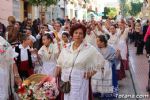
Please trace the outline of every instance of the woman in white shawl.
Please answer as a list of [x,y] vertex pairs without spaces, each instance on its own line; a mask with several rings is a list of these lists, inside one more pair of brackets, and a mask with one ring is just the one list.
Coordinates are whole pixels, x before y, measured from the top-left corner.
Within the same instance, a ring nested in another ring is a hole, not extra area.
[[[14,80],[17,85],[21,84],[21,79],[18,73],[17,67],[15,65],[14,57],[16,57],[16,53],[13,50],[10,44],[0,36],[0,80],[1,78],[0,87],[0,100],[5,100],[9,99],[9,95],[10,95],[9,93],[10,91],[12,95],[12,92],[14,92],[13,86],[14,84]],[[9,91],[9,90],[11,86],[11,90]]]
[[116,62],[115,64],[116,57],[115,53],[116,51],[111,46],[107,45],[107,42],[109,38],[109,35],[105,34],[107,35],[101,35],[97,37],[97,44],[99,51],[103,56],[105,59],[105,61],[104,68],[98,71],[97,72],[92,78],[92,86],[94,97],[95,99],[93,100],[107,99],[111,99],[117,96],[118,92],[118,85],[116,71]]
[[58,55],[59,52],[57,44],[54,44],[53,41],[52,36],[51,38],[50,34],[46,33],[48,34],[44,34],[42,38],[43,45],[38,52],[38,54],[40,57],[43,63],[41,72],[39,73],[46,74],[52,76],[54,76],[54,72],[56,64],[56,62]]
[[115,25],[111,25],[109,29],[110,30],[110,34],[108,35],[110,35],[110,39],[108,41],[109,46],[110,45],[115,49],[116,49],[118,41],[119,41],[118,32],[117,34],[116,26]]
[[73,38],[73,42],[67,46],[67,47],[62,50],[59,56],[57,64],[58,64],[57,67],[56,73],[57,77],[61,72],[61,80],[65,82],[70,81],[71,85],[71,89],[69,93],[64,93],[64,100],[93,100],[90,98],[92,95],[91,91],[89,90],[90,86],[89,86],[90,84],[89,79],[90,81],[90,77],[94,75],[98,69],[100,69],[103,67],[104,59],[102,56],[95,47],[85,42],[84,39],[86,35],[86,29],[84,25],[80,24],[76,24],[72,26],[71,29],[70,33]]
[[122,20],[118,23],[119,27],[118,34],[119,38],[118,45],[117,49],[121,51],[120,52],[122,64],[125,70],[128,70],[129,69],[128,62],[128,55],[127,57],[128,51],[127,39],[128,37],[129,29],[130,28],[126,27],[126,24],[124,20]]
[[[123,66],[120,65],[122,65],[120,57],[120,52],[121,46],[120,48],[121,44],[122,43],[119,43],[120,41],[118,31],[117,31],[115,26],[113,25],[112,24],[109,30],[110,30],[110,39],[108,40],[108,44],[114,48],[116,52],[117,59],[116,60],[117,65],[116,68],[118,75],[117,76],[119,80],[123,79],[125,76],[125,71]],[[119,45],[118,47],[118,43]]]

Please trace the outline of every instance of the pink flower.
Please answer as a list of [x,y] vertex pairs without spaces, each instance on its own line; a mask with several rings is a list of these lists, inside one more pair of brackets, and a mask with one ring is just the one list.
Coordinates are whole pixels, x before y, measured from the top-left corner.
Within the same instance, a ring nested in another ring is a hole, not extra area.
[[0,48],[0,53],[4,53],[5,51],[6,50],[1,50]]

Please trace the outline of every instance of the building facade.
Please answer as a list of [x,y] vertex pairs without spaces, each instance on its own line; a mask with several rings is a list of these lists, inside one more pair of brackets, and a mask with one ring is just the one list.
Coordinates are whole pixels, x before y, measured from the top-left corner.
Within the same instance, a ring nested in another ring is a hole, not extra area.
[[150,21],[150,0],[144,0],[142,9],[141,10],[141,18],[145,19],[149,19]]
[[18,21],[22,21],[27,17],[32,19],[33,20],[37,18],[41,18],[42,10],[44,10],[44,16],[46,19],[45,23],[46,22],[48,22],[52,20],[52,19],[63,18],[65,17],[63,16],[67,16],[71,19],[75,17],[77,18],[75,19],[81,20],[85,19],[86,20],[88,16],[89,10],[90,9],[92,9],[92,11],[96,11],[97,12],[98,4],[99,0],[56,0],[58,1],[56,5],[52,5],[46,9],[45,8],[37,7],[29,5],[28,0],[1,0],[0,6],[0,10],[1,14],[0,17],[0,21],[4,23],[7,23],[7,20],[8,16],[15,16],[16,20]]
[[67,17],[71,19],[75,17],[78,19],[83,20],[81,19],[86,19],[86,15],[87,11],[86,4],[84,0],[60,0],[56,5],[52,5],[49,7],[47,9],[46,15],[46,19],[51,19],[49,20],[60,18],[64,18],[64,16],[69,16]]
[[6,24],[4,25],[8,25],[8,24],[7,20],[8,16],[12,16],[13,14],[13,0],[1,0],[0,5],[0,22]]

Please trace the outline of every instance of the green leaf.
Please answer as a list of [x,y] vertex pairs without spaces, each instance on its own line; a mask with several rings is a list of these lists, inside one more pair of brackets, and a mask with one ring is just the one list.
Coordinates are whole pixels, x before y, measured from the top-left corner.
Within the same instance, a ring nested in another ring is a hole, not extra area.
[[57,3],[57,0],[31,0],[27,1],[30,2],[28,3],[34,6],[43,6],[48,7],[49,6]]

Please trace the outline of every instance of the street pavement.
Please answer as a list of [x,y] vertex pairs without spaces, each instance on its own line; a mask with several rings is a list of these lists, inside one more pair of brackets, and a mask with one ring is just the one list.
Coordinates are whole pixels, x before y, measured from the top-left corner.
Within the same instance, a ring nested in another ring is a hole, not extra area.
[[[137,95],[142,95],[140,96],[148,95],[148,91],[147,93],[146,89],[148,82],[148,76],[149,68],[148,59],[146,58],[146,54],[144,49],[144,54],[142,55],[136,55],[136,47],[133,46],[135,45],[129,45],[129,53],[130,65],[131,65],[130,67],[132,75],[134,81],[135,89]],[[138,100],[150,100],[150,98],[145,97],[144,99],[144,97]]]
[[[146,90],[146,87],[148,83],[148,74],[149,68],[148,59],[146,57],[145,50],[143,55],[136,55],[136,48],[133,44],[129,44],[129,64],[130,70],[127,70],[126,73],[126,78],[120,81],[119,82],[119,97],[121,97],[116,100],[150,100],[149,96]],[[132,97],[135,96],[137,97]]]

